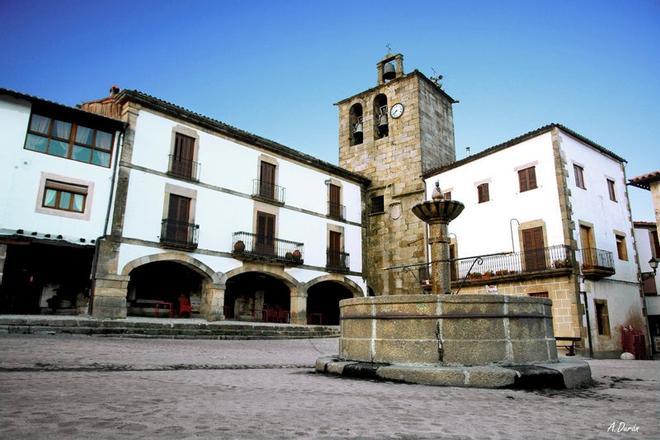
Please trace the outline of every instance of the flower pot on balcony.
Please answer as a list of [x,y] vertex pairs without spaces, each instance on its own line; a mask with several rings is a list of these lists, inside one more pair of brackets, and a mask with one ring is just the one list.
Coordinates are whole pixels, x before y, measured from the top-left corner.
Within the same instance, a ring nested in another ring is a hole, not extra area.
[[301,252],[297,249],[292,252],[293,259],[294,258],[296,260],[300,260],[302,256]]
[[245,248],[245,245],[243,241],[242,240],[238,240],[234,245],[234,250],[235,252],[240,253],[244,252]]

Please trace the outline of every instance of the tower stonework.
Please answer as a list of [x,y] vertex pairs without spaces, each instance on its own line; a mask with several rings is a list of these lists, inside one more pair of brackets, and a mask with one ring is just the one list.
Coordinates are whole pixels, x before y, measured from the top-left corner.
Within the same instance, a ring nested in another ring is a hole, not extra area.
[[363,270],[370,288],[375,295],[391,294],[420,293],[419,279],[401,270],[383,270],[388,267],[426,262],[426,225],[410,211],[414,205],[424,200],[424,182],[421,175],[426,171],[455,161],[454,133],[452,104],[457,102],[441,89],[439,85],[416,70],[407,74],[403,71],[403,56],[388,54],[377,66],[377,86],[336,103],[339,109],[339,163],[341,167],[363,175],[372,181],[364,198],[366,204],[363,215]]

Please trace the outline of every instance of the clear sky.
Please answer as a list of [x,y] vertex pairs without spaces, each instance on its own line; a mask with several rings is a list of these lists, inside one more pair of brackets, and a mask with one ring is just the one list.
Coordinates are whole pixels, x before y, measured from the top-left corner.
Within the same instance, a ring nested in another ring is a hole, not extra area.
[[[52,1],[0,0],[0,85],[70,105],[106,96],[110,85],[138,89],[332,162],[337,163],[337,111],[332,103],[376,85],[376,63],[386,52],[388,42],[394,52],[404,53],[406,71],[416,68],[429,76],[441,73],[445,90],[461,102],[454,106],[457,158],[464,158],[466,146],[474,153],[551,122],[560,122],[628,159],[628,178],[660,168],[660,1],[503,1],[292,1]],[[654,220],[650,192],[630,188],[634,220]]]

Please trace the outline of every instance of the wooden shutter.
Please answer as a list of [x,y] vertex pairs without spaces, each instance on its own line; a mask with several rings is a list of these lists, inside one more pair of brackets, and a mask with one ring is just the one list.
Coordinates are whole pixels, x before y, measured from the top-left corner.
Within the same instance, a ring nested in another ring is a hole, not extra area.
[[338,266],[340,263],[341,241],[341,233],[333,231],[329,231],[329,262],[331,266]]
[[172,169],[173,173],[183,177],[192,177],[194,152],[194,145],[195,139],[191,137],[178,133],[175,133],[175,143],[172,164]]
[[190,227],[189,223],[190,213],[190,205],[191,199],[189,198],[173,194],[170,194],[169,199],[168,213],[166,233],[169,240],[184,243],[188,242],[189,233]]
[[543,235],[543,231],[541,227],[532,228],[522,230],[525,270],[528,271],[534,271],[546,269],[545,255]]
[[478,202],[481,203],[489,201],[489,187],[488,183],[484,183],[477,186],[478,192]]
[[580,238],[582,253],[583,265],[586,267],[593,267],[597,265],[596,255],[592,239],[591,228],[587,226],[580,225]]
[[274,215],[261,212],[257,212],[257,228],[256,247],[258,252],[270,255],[275,253],[275,222],[276,218]]
[[269,198],[274,199],[275,193],[275,174],[276,166],[267,162],[262,161],[260,167],[260,195]]
[[341,213],[340,212],[340,193],[341,189],[338,185],[329,184],[329,215],[334,218],[339,218]]
[[519,182],[520,188],[520,192],[522,192],[537,188],[537,184],[535,172],[535,167],[528,167],[530,168],[523,169],[518,171]]

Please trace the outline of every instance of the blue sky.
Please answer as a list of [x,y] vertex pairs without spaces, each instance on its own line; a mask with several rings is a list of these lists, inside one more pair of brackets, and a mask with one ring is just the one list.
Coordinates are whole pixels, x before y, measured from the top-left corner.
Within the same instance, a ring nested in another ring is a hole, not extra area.
[[[457,157],[462,158],[468,145],[473,153],[551,122],[560,122],[627,158],[628,178],[660,168],[660,1],[387,1],[144,1],[49,1],[0,0],[0,85],[72,105],[106,95],[110,85],[138,89],[332,162],[337,163],[337,111],[332,103],[376,85],[375,63],[385,54],[388,42],[394,51],[404,53],[406,71],[416,68],[428,75],[443,73],[445,90],[461,102],[454,107]],[[649,192],[630,188],[635,220],[654,220]]]

